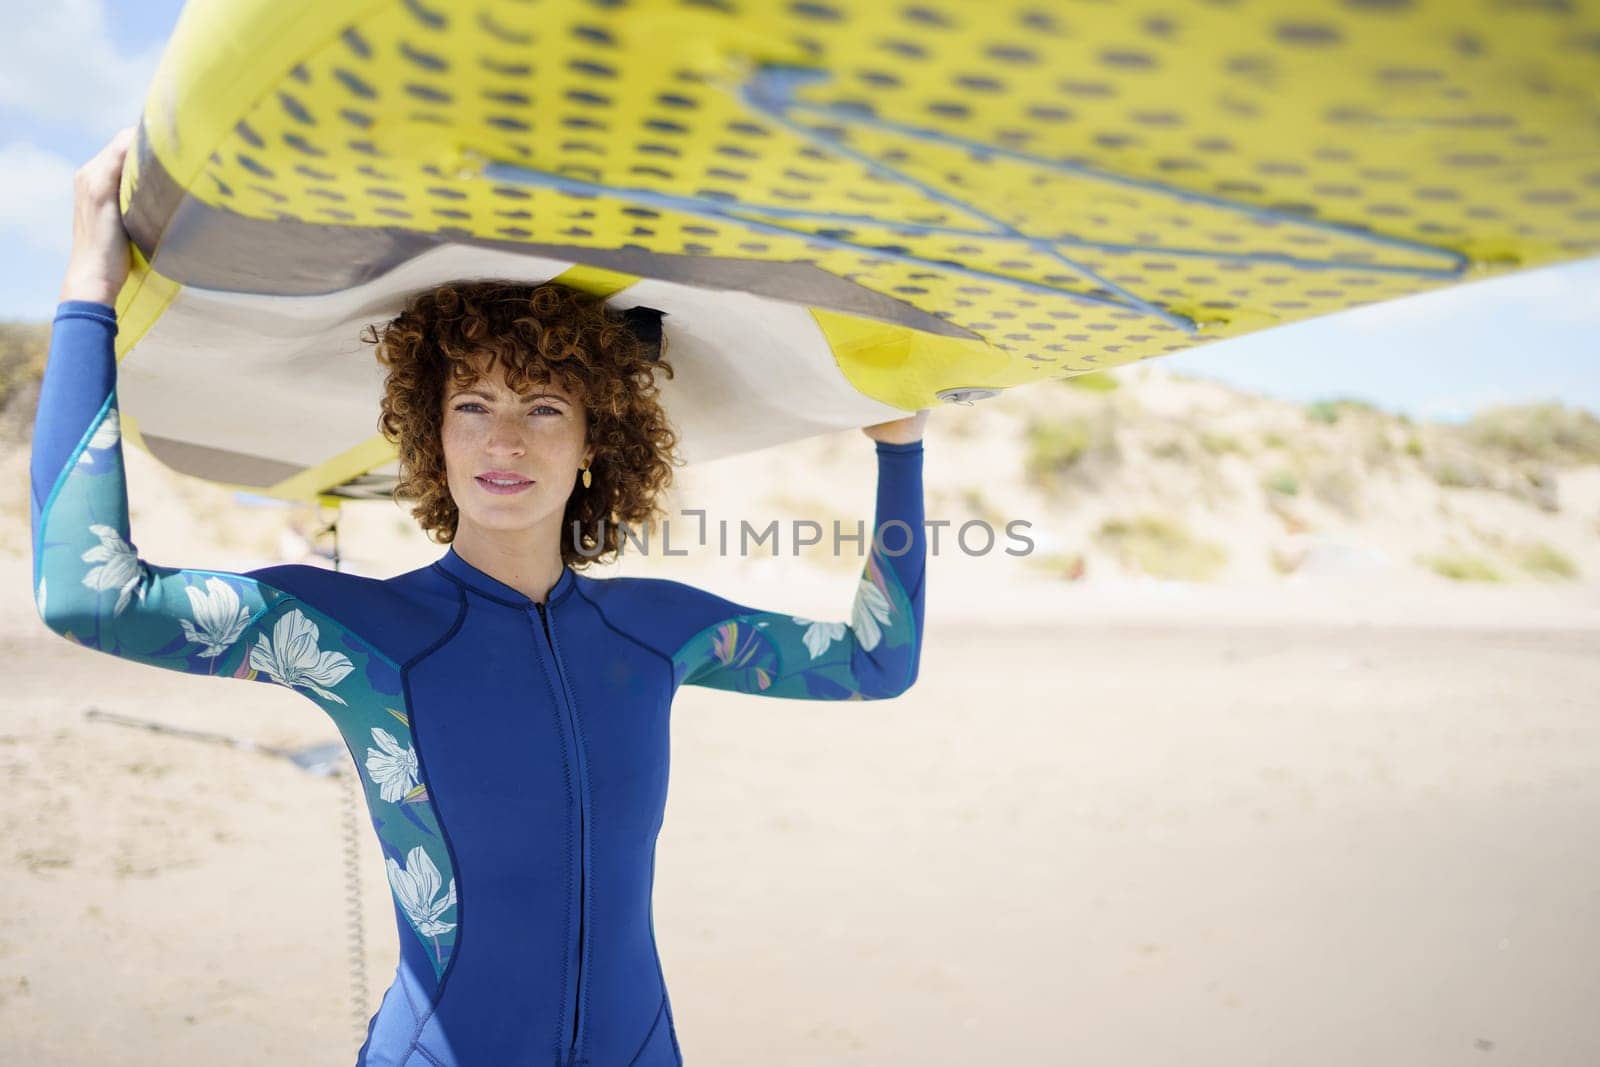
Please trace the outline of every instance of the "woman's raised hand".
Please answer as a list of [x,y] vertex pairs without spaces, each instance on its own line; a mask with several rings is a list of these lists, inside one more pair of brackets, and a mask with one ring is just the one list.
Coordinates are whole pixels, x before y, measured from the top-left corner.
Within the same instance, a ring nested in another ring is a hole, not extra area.
[[92,158],[76,171],[74,182],[75,196],[72,252],[59,300],[84,300],[113,305],[131,268],[130,241],[121,217],[120,186],[124,162],[135,135],[135,126],[120,131]]
[[921,440],[930,409],[920,409],[913,415],[900,419],[862,427],[862,432],[874,440],[894,444],[906,444]]

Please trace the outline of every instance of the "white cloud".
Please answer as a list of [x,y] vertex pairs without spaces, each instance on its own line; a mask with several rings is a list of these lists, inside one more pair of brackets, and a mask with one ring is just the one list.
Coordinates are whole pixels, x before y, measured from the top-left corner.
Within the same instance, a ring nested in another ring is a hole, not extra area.
[[1535,323],[1600,325],[1600,260],[1587,260],[1477,280],[1337,314],[1338,325],[1366,333],[1389,333],[1403,330],[1440,331],[1462,321],[1497,319]]
[[0,2],[0,18],[5,26],[4,62],[0,64],[0,106],[35,120],[69,123],[97,137],[107,139],[118,130],[138,121],[145,92],[153,78],[164,45],[156,44],[137,54],[124,54],[116,47],[107,22],[103,0],[54,0],[50,3],[20,5],[7,0]]
[[0,147],[0,241],[7,245],[20,243],[31,253],[58,257],[64,263],[70,252],[73,220],[74,179],[77,164],[58,154],[41,149],[27,142],[14,142]]

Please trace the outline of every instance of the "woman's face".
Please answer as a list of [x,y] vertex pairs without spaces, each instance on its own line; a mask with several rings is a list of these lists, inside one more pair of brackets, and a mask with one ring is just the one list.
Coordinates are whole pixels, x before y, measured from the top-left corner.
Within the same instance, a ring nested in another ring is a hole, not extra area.
[[[560,524],[580,468],[586,465],[586,412],[581,403],[555,383],[534,386],[532,395],[516,397],[506,384],[503,369],[498,365],[466,388],[447,381],[445,388],[442,440],[448,486],[460,514],[459,525],[497,531],[530,530],[547,523]],[[489,483],[493,480],[529,482],[507,490]]]

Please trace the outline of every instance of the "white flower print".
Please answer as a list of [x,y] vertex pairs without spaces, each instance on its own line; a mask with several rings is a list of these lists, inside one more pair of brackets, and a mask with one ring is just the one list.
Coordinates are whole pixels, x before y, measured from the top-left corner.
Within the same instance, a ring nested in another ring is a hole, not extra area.
[[42,619],[46,614],[46,579],[41,576],[37,596],[38,611]]
[[406,914],[423,935],[432,936],[448,933],[456,924],[439,921],[439,916],[456,904],[456,892],[453,877],[444,899],[433,900],[439,891],[441,879],[440,873],[421,845],[408,851],[405,870],[391,858],[385,860],[390,885]]
[[800,617],[791,617],[792,621],[807,628],[803,639],[812,659],[816,659],[829,647],[832,642],[844,636],[846,628],[844,623],[815,621]]
[[890,602],[881,589],[871,581],[864,578],[860,582],[852,613],[852,627],[858,642],[864,650],[870,651],[878,644],[882,636],[879,623],[888,623],[891,613]]
[[418,783],[419,765],[414,750],[403,748],[393,735],[380,728],[372,728],[371,733],[380,749],[368,748],[366,766],[373,781],[380,786],[382,799],[389,802],[398,802]]
[[113,407],[108,412],[106,417],[97,427],[84,450],[79,454],[78,463],[92,466],[94,462],[93,453],[106,450],[118,444],[120,437],[120,417],[117,409]]
[[235,643],[250,620],[250,612],[242,607],[237,593],[232,586],[216,577],[208,577],[205,584],[207,591],[203,592],[195,586],[185,587],[195,619],[194,624],[187,619],[180,619],[179,623],[189,641],[206,646],[200,654],[202,658],[216,657]]
[[88,529],[100,539],[101,544],[82,553],[82,561],[102,564],[88,571],[82,580],[84,585],[96,591],[121,590],[114,609],[114,615],[121,615],[136,589],[143,600],[142,573],[135,549],[112,527],[93,523]]
[[348,703],[326,688],[335,684],[353,671],[354,667],[348,657],[336,652],[320,650],[317,645],[319,633],[317,625],[296,608],[278,619],[274,626],[270,643],[266,635],[259,635],[249,657],[250,667],[268,674],[275,682],[287,686],[304,686],[327,698],[342,704]]

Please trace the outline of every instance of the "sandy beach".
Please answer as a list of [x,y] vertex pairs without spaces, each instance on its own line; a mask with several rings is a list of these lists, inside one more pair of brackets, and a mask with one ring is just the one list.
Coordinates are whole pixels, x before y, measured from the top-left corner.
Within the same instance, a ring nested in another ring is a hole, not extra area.
[[[1588,846],[1600,811],[1600,589],[1464,589],[1440,580],[1362,608],[1345,581],[1278,594],[1234,588],[1017,586],[1008,623],[984,588],[933,560],[923,672],[914,690],[890,703],[770,701],[687,687],[674,705],[673,782],[659,854],[654,922],[689,1064],[1461,1064],[1585,1065],[1599,1061],[1600,872]],[[342,818],[347,780],[315,777],[283,758],[86,719],[91,708],[293,748],[338,740],[316,707],[287,690],[155,671],[67,644],[30,614],[25,559],[7,560],[0,651],[9,689],[0,709],[7,908],[0,915],[0,1027],[10,1062],[34,1064],[351,1064],[362,1036],[352,1003]],[[387,885],[363,814],[359,853],[368,1014],[392,975],[398,952]],[[849,575],[738,592],[773,607],[848,603]]]
[[[686,686],[673,705],[672,784],[657,859],[654,923],[686,1061],[691,1067],[1024,1064],[1587,1067],[1600,1061],[1600,870],[1591,847],[1600,808],[1600,592],[1593,467],[1562,481],[1565,508],[1553,516],[1486,490],[1453,490],[1449,507],[1512,545],[1536,524],[1581,562],[1581,581],[1454,582],[1421,568],[1377,565],[1355,538],[1405,545],[1407,512],[1379,514],[1289,577],[1273,576],[1243,510],[1227,521],[1238,565],[1219,582],[1158,581],[1120,573],[1099,554],[1076,582],[1001,553],[942,552],[929,559],[926,642],[917,686],[892,702],[771,700]],[[290,690],[155,670],[71,645],[42,626],[30,598],[24,450],[0,457],[0,665],[0,829],[6,848],[0,928],[0,1044],[8,1064],[349,1067],[399,956],[389,888],[364,810],[355,817],[356,899],[346,895],[349,778],[317,777],[282,756],[94,720],[91,709],[297,751],[339,740],[319,708]],[[305,558],[304,522],[175,475],[127,449],[133,542],[150,563],[236,570]],[[673,502],[737,522],[741,514],[870,517],[873,489],[870,445],[853,431],[681,471]],[[816,618],[846,618],[860,561],[823,555],[776,559],[691,553],[627,558],[596,576],[659,573],[751,605]],[[935,420],[927,449],[928,515],[957,519],[964,486],[984,486],[988,509],[1034,518],[1040,542],[1088,543],[1084,517],[1001,484],[1012,424],[978,408]],[[348,506],[340,527],[345,569],[385,578],[443,555],[393,504]],[[351,972],[352,921],[362,940],[363,975]]]

